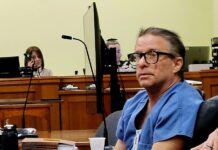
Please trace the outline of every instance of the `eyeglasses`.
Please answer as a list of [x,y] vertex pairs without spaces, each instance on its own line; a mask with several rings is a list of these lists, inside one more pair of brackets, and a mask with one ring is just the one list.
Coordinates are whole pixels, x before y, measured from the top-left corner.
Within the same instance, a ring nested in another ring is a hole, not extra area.
[[143,53],[141,53],[135,52],[137,53],[132,53],[128,54],[128,58],[131,64],[132,64],[136,65],[140,59],[144,56],[145,62],[149,64],[153,64],[157,63],[159,59],[159,55],[166,55],[172,58],[176,57],[173,54],[164,52],[161,52],[154,50],[151,51]]

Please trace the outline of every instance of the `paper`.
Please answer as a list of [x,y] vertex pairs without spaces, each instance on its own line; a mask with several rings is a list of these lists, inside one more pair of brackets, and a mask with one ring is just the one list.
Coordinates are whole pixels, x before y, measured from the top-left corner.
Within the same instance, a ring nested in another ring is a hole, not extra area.
[[63,140],[59,139],[43,138],[26,138],[22,140],[22,150],[43,150],[47,149],[52,150],[75,150],[75,142],[73,141]]

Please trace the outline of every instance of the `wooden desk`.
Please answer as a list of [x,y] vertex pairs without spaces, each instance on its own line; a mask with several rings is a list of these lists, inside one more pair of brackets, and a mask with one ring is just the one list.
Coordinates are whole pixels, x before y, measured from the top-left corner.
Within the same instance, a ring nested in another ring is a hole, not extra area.
[[[61,115],[62,129],[67,130],[91,129],[96,129],[100,124],[102,120],[102,114],[96,113],[97,112],[96,103],[96,94],[94,90],[78,90],[68,91],[60,90],[59,93],[60,97],[63,101],[61,105]],[[110,114],[111,113],[110,106],[111,105],[110,100],[110,96],[109,89],[106,89],[104,95],[104,106],[105,108],[106,116]],[[135,94],[136,92],[140,90],[140,88],[128,88],[124,91],[126,91],[126,97],[128,98]]]
[[70,91],[66,91],[62,90],[59,94],[61,99],[63,99],[63,101],[61,105],[61,115],[62,129],[66,130],[70,130],[89,129],[95,129],[98,127],[102,120],[102,115],[97,113],[96,112],[97,108],[96,107],[96,100],[95,91],[77,90]]
[[[45,77],[41,78],[33,78],[31,84],[28,99],[28,101],[32,101],[42,99],[55,99],[59,98],[58,94],[60,79],[55,77]],[[30,79],[28,78],[10,78],[6,79],[1,77],[0,82],[0,99],[25,99],[26,97],[27,92]],[[60,129],[59,104],[55,103],[53,104],[49,104],[49,108],[45,108],[50,110],[50,113],[47,113],[51,124],[50,130],[56,130]],[[22,111],[22,106],[21,104],[15,105],[17,104],[14,105],[8,105],[7,108],[3,105],[0,109],[0,113],[3,113],[10,116],[10,113],[14,114],[14,111],[8,111],[14,109],[17,107],[17,117]],[[22,120],[18,117],[17,118],[17,122],[15,119],[12,123],[17,125],[17,127],[21,127],[21,123],[18,121]],[[35,119],[30,122],[34,125],[28,127],[33,127],[37,128],[39,126],[35,125],[37,121]],[[36,113],[33,109],[32,105],[31,107],[28,107],[30,113]],[[38,113],[39,113],[41,105],[38,109],[39,110]],[[2,120],[7,119],[6,117]],[[33,108],[36,109],[36,107]],[[47,125],[42,125],[45,126]]]
[[185,72],[184,74],[184,78],[187,80],[192,80],[201,81],[201,79],[200,72]]
[[74,141],[76,142],[76,146],[80,149],[78,150],[90,150],[89,142],[88,138],[90,137],[94,137],[95,135],[96,130],[56,130],[52,131],[38,131],[38,134],[40,138],[48,138],[61,139]]
[[205,93],[205,98],[207,99],[214,96],[218,95],[218,69],[214,69],[216,70],[204,70],[200,72],[201,81],[202,81],[203,90]]
[[[32,79],[29,93],[28,100],[38,100],[43,98],[44,99],[58,98],[58,93],[60,81],[60,79],[56,77],[42,77],[38,78],[36,77]],[[10,78],[6,79],[0,78],[0,99],[26,98],[26,94],[28,89],[28,87],[30,80],[29,78]]]
[[[51,118],[55,117],[52,113],[52,105],[55,103],[59,103],[62,101],[59,99],[50,99],[46,100],[43,100],[27,101],[27,104],[25,112],[25,123],[26,127],[33,127],[37,129],[38,130],[48,130],[55,129],[56,124],[60,124],[60,122],[56,122],[53,124],[51,124]],[[24,107],[25,99],[0,99],[0,126],[5,126],[3,125],[7,122],[13,124],[16,122],[16,126],[18,127],[22,127],[22,122]],[[58,118],[57,121],[59,121]]]
[[[50,119],[51,130],[61,130],[59,129],[67,130],[90,129],[96,129],[102,120],[101,114],[96,113],[96,99],[95,92],[86,90],[86,86],[94,82],[93,81],[92,76],[83,76],[79,75],[77,76],[66,76],[33,78],[28,99],[29,101],[33,101],[39,99],[55,99],[59,98],[63,100],[62,105],[56,104],[51,104],[45,109],[45,113],[49,111],[50,115],[47,115]],[[29,78],[13,78],[11,79],[0,79],[0,99],[4,99],[25,98],[29,82]],[[208,71],[192,72],[185,72],[185,79],[202,81],[203,85],[203,89],[205,93],[206,98],[213,96],[218,95],[218,70],[206,70]],[[132,74],[120,74],[119,79],[120,85],[124,85],[127,97],[128,98],[135,94],[139,89],[140,87],[134,73]],[[103,85],[105,90],[104,101],[105,105],[106,115],[110,114],[110,94],[108,88],[110,79],[108,75],[105,75],[103,79]],[[15,109],[16,107],[21,109],[23,107],[14,105],[12,106],[7,106],[7,108],[2,107],[0,108],[0,117],[4,117],[1,114],[5,114],[10,115],[10,113],[15,113],[9,109],[11,108]],[[61,88],[67,84],[72,84],[80,88],[79,90],[67,91]],[[32,120],[33,126],[28,127],[34,127],[38,129],[38,125],[36,124],[36,120]],[[33,111],[33,107],[29,107],[29,112],[32,113]],[[10,123],[18,124],[19,126],[19,122],[15,121]],[[39,106],[38,112],[39,114],[40,108]]]

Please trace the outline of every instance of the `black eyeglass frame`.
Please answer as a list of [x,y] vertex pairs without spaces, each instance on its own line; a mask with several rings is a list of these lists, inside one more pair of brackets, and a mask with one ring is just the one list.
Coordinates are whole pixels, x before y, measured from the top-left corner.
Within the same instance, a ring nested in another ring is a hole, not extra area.
[[[133,53],[131,53],[127,55],[130,62],[134,62],[130,59],[132,58],[130,57],[135,58],[135,62],[137,62],[136,59],[137,58],[133,55],[138,55],[139,57],[139,61],[144,55],[144,59],[147,64],[156,64],[157,63],[159,59],[159,55],[166,55],[172,58],[173,58],[177,57],[171,53],[156,51],[158,50],[153,50],[151,51],[150,51],[142,53],[137,52]],[[155,53],[156,55],[156,61],[152,62],[148,62],[147,59],[146,55],[151,54],[151,53]]]

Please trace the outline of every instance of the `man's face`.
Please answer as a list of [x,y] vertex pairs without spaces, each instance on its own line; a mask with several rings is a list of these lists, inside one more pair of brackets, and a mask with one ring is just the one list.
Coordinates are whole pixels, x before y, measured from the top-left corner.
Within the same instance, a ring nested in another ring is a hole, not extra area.
[[[138,62],[136,68],[136,76],[141,86],[147,89],[152,88],[161,88],[161,86],[169,84],[175,78],[179,68],[178,65],[181,65],[177,63],[176,58],[174,59],[166,55],[159,55],[159,57],[158,62],[154,64],[150,64],[146,63],[144,57],[141,58]],[[170,53],[170,45],[168,41],[167,41],[163,38],[159,36],[155,36],[150,34],[147,34],[137,39],[135,48],[135,52],[142,53],[147,52],[152,50],[156,50],[160,52],[163,52]]]

